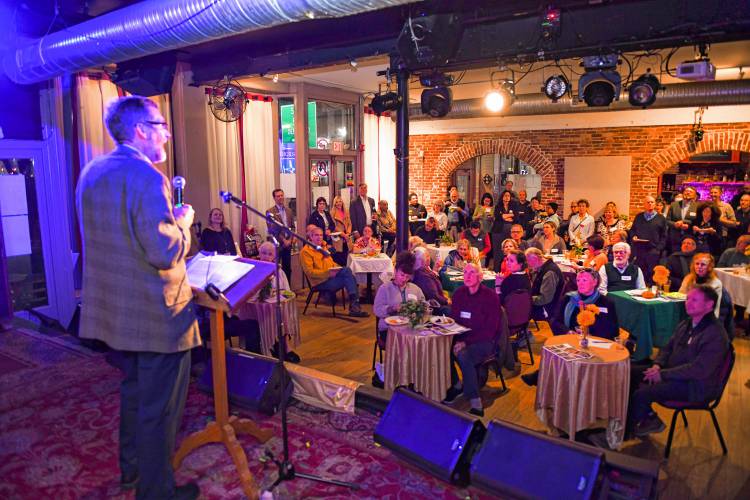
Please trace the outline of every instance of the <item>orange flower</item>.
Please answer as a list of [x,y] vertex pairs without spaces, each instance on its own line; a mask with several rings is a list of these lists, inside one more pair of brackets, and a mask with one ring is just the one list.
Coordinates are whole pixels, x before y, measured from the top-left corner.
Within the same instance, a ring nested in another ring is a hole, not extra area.
[[589,310],[580,311],[576,317],[578,324],[582,327],[588,327],[592,326],[595,322],[596,318],[595,313]]
[[665,266],[659,265],[654,267],[653,274],[653,281],[660,285],[665,285],[669,278],[670,272]]
[[599,308],[594,304],[587,304],[584,310],[592,312],[595,315],[599,314],[600,312]]

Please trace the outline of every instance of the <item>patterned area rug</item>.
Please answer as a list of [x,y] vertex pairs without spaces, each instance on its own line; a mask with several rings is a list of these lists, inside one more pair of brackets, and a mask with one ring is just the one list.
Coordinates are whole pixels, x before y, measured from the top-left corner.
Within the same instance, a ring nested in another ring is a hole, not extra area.
[[[133,498],[133,493],[120,492],[117,453],[119,402],[119,372],[106,363],[103,356],[78,345],[73,338],[51,337],[23,328],[0,333],[0,354],[16,362],[14,370],[0,371],[0,499],[70,499]],[[356,491],[301,479],[283,483],[274,492],[275,498],[385,498],[400,499],[481,498],[486,496],[477,490],[456,488],[405,464],[387,450],[376,445],[371,438],[378,418],[365,413],[354,416],[323,411],[295,402],[289,409],[290,456],[298,471],[361,484],[361,490]],[[238,477],[224,446],[208,444],[187,457],[175,476],[178,484],[193,480],[199,483],[202,499],[243,498]],[[268,417],[242,411],[241,415],[254,419],[261,427],[273,429],[275,436],[264,446],[247,437],[240,438],[251,465],[251,470],[262,490],[276,479],[276,466],[261,460],[267,447],[278,457],[282,452],[280,416]],[[212,417],[212,399],[196,389],[192,381],[178,444],[188,434],[203,428]]]

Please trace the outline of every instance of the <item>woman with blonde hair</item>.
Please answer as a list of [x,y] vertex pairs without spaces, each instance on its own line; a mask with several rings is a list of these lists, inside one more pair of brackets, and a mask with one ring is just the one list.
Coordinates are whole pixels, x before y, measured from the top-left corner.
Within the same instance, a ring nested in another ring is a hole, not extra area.
[[603,239],[605,248],[611,246],[614,242],[611,241],[613,233],[619,230],[625,230],[625,221],[618,218],[617,210],[613,202],[609,202],[605,207],[602,215],[597,222],[596,231]]
[[708,253],[696,253],[693,257],[691,264],[691,272],[685,276],[678,292],[686,294],[698,284],[704,284],[709,286],[717,292],[718,298],[715,307],[715,314],[718,319],[723,289],[722,283],[717,277],[714,269],[715,263],[713,256]]
[[467,263],[476,262],[472,255],[470,242],[465,239],[458,240],[456,249],[451,251],[445,259],[442,266],[441,273],[446,271],[450,267],[460,270],[464,268]]
[[334,221],[335,227],[335,232],[341,233],[338,238],[334,238],[333,243],[334,249],[338,252],[348,253],[348,249],[351,243],[350,239],[352,230],[352,225],[348,209],[340,196],[334,196],[332,204],[331,215]]

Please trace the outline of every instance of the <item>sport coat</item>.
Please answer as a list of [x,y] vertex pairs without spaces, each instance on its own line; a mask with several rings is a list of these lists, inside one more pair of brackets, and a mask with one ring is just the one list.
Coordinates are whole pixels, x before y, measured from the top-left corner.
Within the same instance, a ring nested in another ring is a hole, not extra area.
[[110,153],[95,159],[83,169],[76,191],[76,202],[83,242],[83,280],[80,337],[101,340],[114,349],[126,351],[167,353],[185,351],[201,344],[192,301],[192,291],[187,279],[185,258],[190,248],[189,228],[182,228],[173,217],[170,185],[166,177],[142,154],[133,148],[121,145]]
[[[282,231],[277,225],[267,222],[267,235],[276,237],[286,247],[290,241],[290,239],[286,239],[279,236]],[[272,215],[275,220],[283,224],[284,222],[277,205],[274,205],[265,212]],[[293,229],[295,226],[295,222],[291,210],[287,207],[283,205],[282,210],[286,214],[287,226]]]
[[[366,217],[365,208],[363,203],[361,197],[357,196],[350,204],[349,210],[352,226],[352,231],[357,231],[361,235],[366,223]],[[368,197],[367,199],[371,209],[371,213],[375,214],[375,203],[373,198]],[[377,231],[374,222],[371,226],[374,232]]]

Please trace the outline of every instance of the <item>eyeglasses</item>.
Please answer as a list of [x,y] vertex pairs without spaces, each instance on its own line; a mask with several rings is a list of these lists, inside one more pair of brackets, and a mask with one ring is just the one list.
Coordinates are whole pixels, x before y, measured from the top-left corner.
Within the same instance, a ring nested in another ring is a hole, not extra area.
[[167,122],[163,121],[156,121],[149,120],[145,121],[140,123],[142,123],[151,125],[156,126],[160,126],[164,128],[165,130],[167,127]]

